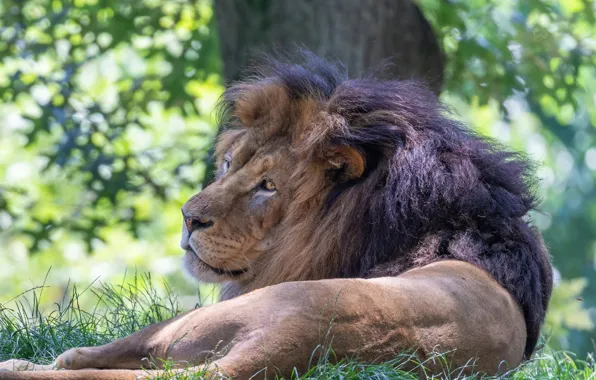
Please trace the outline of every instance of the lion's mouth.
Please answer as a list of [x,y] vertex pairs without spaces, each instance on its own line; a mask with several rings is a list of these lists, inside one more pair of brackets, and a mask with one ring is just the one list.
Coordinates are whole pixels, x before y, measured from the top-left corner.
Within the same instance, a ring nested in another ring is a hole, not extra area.
[[215,273],[219,275],[228,275],[232,277],[237,277],[242,275],[248,271],[248,269],[243,269],[233,270],[225,269],[214,267],[210,265],[200,258],[193,249],[189,248],[189,250],[195,257],[199,262],[208,268]]

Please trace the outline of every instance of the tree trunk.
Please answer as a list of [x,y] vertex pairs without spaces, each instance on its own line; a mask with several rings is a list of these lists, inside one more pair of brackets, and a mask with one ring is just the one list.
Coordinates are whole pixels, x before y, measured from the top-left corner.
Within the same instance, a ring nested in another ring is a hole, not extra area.
[[[259,54],[292,51],[301,44],[319,56],[338,59],[346,65],[351,76],[357,76],[381,69],[380,76],[401,79],[417,78],[425,81],[438,93],[442,85],[444,57],[430,26],[416,5],[410,0],[214,0],[224,72],[224,77],[227,83],[240,79],[243,72]],[[205,184],[211,180],[212,168],[208,168]]]
[[423,78],[438,92],[441,85],[443,73],[443,56],[430,26],[416,5],[410,0],[214,0],[226,81],[237,80],[255,53],[271,53],[275,48],[283,52],[297,44],[302,44],[318,55],[337,58],[346,64],[351,75],[356,76],[378,67],[387,58],[395,65],[387,69],[388,73],[395,78]]

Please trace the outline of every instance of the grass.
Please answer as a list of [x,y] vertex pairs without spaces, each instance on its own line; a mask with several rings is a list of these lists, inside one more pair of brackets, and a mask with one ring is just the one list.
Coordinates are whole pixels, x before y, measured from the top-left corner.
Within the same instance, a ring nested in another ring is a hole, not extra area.
[[[166,285],[166,295],[160,295],[154,286],[150,275],[139,275],[135,274],[130,281],[124,281],[118,286],[108,284],[90,285],[80,291],[75,285],[68,286],[61,302],[55,304],[51,310],[42,313],[40,305],[45,285],[40,286],[23,293],[5,304],[0,304],[0,362],[9,358],[20,358],[43,364],[51,363],[61,353],[70,348],[75,347],[100,345],[131,334],[145,326],[173,317],[181,312],[177,298]],[[89,308],[80,307],[83,298],[94,300],[93,306]]]
[[[130,334],[149,324],[167,319],[181,312],[177,299],[169,287],[165,286],[165,295],[158,292],[150,275],[136,275],[116,286],[107,284],[93,284],[81,290],[74,286],[69,286],[62,300],[54,305],[50,310],[41,311],[40,303],[44,289],[43,285],[23,293],[4,305],[0,303],[0,362],[14,357],[42,364],[51,363],[61,353],[72,347],[100,345]],[[416,371],[406,371],[404,364],[414,358],[405,354],[381,364],[366,364],[348,360],[332,363],[328,360],[333,354],[329,353],[306,373],[293,375],[295,380],[318,379],[417,379],[425,363],[421,363]],[[592,379],[596,380],[596,358],[591,354],[583,361],[570,353],[557,352],[544,348],[520,368],[503,376],[509,379]],[[163,362],[165,372],[158,379],[199,379],[201,374],[175,375],[172,362]],[[444,379],[480,379],[481,375],[463,376],[460,370],[445,371],[439,378]],[[83,308],[80,301],[84,298],[93,300],[92,307]],[[445,361],[445,356],[437,355],[427,360]]]

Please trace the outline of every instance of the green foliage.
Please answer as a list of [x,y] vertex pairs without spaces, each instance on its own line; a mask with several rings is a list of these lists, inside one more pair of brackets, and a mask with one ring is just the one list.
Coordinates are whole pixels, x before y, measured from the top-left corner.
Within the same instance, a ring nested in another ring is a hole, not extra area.
[[583,308],[581,295],[587,285],[587,280],[583,277],[562,282],[554,291],[550,304],[551,311],[547,316],[546,324],[549,329],[548,334],[550,342],[558,346],[563,347],[568,346],[567,337],[569,332],[568,329],[589,330],[594,329],[594,323],[592,322],[588,312]]
[[[586,85],[583,71],[592,72],[596,63],[594,33],[594,10],[592,2],[579,0],[565,1],[552,0],[506,1],[499,2],[487,0],[461,1],[457,0],[448,1],[422,0],[421,4],[427,17],[434,25],[446,53],[448,65],[446,89],[457,93],[467,100],[477,99],[482,105],[493,99],[502,102],[517,91],[530,95],[533,101],[541,101],[543,105],[563,107],[577,105],[576,92]],[[563,123],[570,121],[574,111],[560,113],[561,109],[549,109],[551,115],[558,115]]]
[[[120,275],[128,266],[166,276],[185,295],[197,292],[180,278],[178,241],[180,228],[180,206],[196,191],[203,178],[205,156],[215,131],[212,110],[222,90],[219,77],[220,61],[213,29],[213,13],[210,1],[180,1],[11,0],[0,2],[0,189],[0,302],[23,290],[29,278],[35,282],[53,265],[51,283],[68,277],[85,283],[101,275],[104,281]],[[52,290],[50,301],[59,298],[61,292]]]
[[0,206],[12,234],[22,234],[29,237],[29,251],[35,252],[55,239],[55,234],[61,231],[78,234],[89,244],[95,239],[102,239],[101,227],[117,224],[129,227],[136,236],[152,215],[136,202],[143,197],[166,201],[173,200],[179,188],[196,188],[202,178],[203,162],[213,131],[210,112],[221,88],[218,83],[219,62],[211,26],[213,14],[209,1],[184,2],[174,1],[19,0],[2,2],[0,6],[0,95],[1,133],[10,143],[9,150],[26,150],[41,178],[40,184],[20,186],[24,171],[33,169],[13,162],[3,164],[0,170],[8,184],[0,186]]

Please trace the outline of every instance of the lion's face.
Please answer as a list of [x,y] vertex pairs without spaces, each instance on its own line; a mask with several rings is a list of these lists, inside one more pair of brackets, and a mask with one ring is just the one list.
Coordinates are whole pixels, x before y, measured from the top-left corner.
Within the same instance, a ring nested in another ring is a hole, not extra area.
[[307,220],[300,215],[315,215],[333,187],[339,183],[352,180],[362,175],[366,163],[358,150],[345,146],[330,146],[314,151],[301,149],[334,125],[341,127],[342,119],[325,111],[320,101],[311,100],[294,101],[282,84],[265,81],[234,88],[233,112],[234,122],[228,130],[221,135],[216,146],[216,155],[218,168],[215,181],[190,199],[182,208],[184,218],[181,245],[185,251],[184,266],[193,277],[208,282],[234,281],[238,283],[247,283],[259,277],[261,270],[280,258],[271,246],[295,246],[295,243],[280,243],[280,237],[293,236],[297,239],[308,240],[307,233],[287,223],[278,228],[288,214],[301,221]]
[[266,249],[268,237],[283,217],[286,203],[293,190],[289,178],[296,163],[296,159],[289,149],[286,141],[280,137],[260,144],[250,134],[243,131],[225,132],[218,145],[218,167],[215,181],[188,201],[182,209],[184,217],[181,245],[185,250],[184,265],[193,277],[206,282],[218,282],[231,279],[241,281],[255,276],[255,264]]

